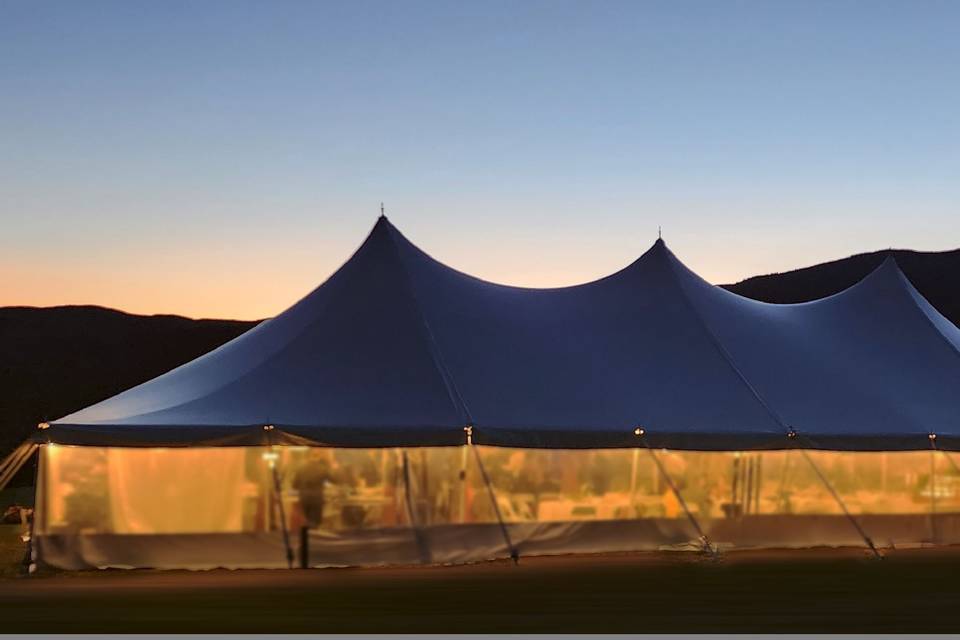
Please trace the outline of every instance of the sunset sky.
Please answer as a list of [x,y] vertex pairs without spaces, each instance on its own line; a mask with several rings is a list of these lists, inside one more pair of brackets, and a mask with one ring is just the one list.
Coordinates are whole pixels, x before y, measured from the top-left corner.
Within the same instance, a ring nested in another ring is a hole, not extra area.
[[552,286],[589,281],[626,265],[656,241],[658,224],[673,252],[708,280],[719,283],[889,247],[938,250],[960,247],[960,2],[565,2],[561,0],[508,2],[43,2],[0,0],[0,305],[98,304],[133,312],[252,319],[276,314],[329,276],[361,243],[385,201],[389,219],[417,245],[447,264],[486,279],[529,286]]

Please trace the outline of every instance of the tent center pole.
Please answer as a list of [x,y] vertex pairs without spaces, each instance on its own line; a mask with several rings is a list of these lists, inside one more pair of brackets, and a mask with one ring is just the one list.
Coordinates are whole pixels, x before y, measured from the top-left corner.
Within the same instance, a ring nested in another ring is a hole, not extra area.
[[[698,536],[698,539],[702,546],[703,551],[716,556],[717,551],[706,535],[699,522],[690,510],[678,488],[654,450],[644,441],[644,445],[648,454],[655,464],[660,475],[667,484],[674,496],[677,500],[689,522],[691,523]],[[642,429],[639,434],[642,438]]]
[[813,460],[809,455],[806,449],[798,449],[802,455],[809,464],[822,483],[840,507],[843,513],[853,526],[869,548],[875,558],[881,559],[882,557],[871,538],[867,534],[858,521],[850,512],[842,499],[835,489]]
[[[508,529],[503,519],[496,497],[495,493],[483,463],[477,447],[472,444],[472,437],[465,446],[470,447],[473,451],[478,467],[488,492],[494,512],[496,516],[500,530],[514,564],[518,564],[519,558],[519,554],[510,537]],[[472,435],[472,428],[468,435]]]

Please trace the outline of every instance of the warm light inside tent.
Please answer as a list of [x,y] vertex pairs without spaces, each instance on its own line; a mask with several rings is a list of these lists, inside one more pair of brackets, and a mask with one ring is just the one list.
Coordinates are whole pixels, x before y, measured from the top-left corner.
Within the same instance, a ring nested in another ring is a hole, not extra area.
[[[387,547],[387,532],[420,528],[452,533],[451,525],[466,525],[457,544],[471,546],[470,535],[497,543],[496,514],[480,473],[472,472],[472,457],[463,458],[463,447],[406,449],[407,473],[403,472],[401,449],[333,449],[300,447],[140,448],[72,447],[43,446],[38,534],[57,539],[61,549],[108,539],[115,549],[124,536],[150,534],[138,544],[156,544],[159,536],[274,536],[270,545],[280,544],[281,523],[274,480],[267,461],[279,470],[283,516],[290,532],[307,526],[325,541],[368,540],[370,545],[360,558],[375,563]],[[549,527],[550,536],[576,536],[578,551],[606,551],[614,538],[618,549],[659,548],[692,540],[681,506],[651,457],[632,450],[540,450],[479,447],[503,519],[513,527]],[[860,543],[834,498],[799,451],[731,452],[670,452],[656,453],[690,510],[714,542],[736,546],[800,546]],[[871,520],[864,525],[879,543],[958,542],[949,537],[960,528],[960,476],[950,453],[939,451],[883,453],[808,452],[852,514]],[[539,529],[525,529],[526,549],[537,549]],[[396,544],[409,545],[411,538],[404,533]],[[234,538],[217,538],[217,544],[229,546]]]

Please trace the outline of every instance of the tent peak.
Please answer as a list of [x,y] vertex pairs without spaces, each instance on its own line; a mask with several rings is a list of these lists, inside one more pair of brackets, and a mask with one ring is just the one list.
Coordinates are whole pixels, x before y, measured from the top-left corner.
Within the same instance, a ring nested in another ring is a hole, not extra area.
[[885,251],[885,256],[881,263],[869,274],[865,277],[869,278],[872,274],[888,274],[898,276],[903,279],[909,281],[900,267],[892,250]]
[[886,253],[883,262],[882,260],[881,266],[892,267],[898,270],[901,270],[897,261],[893,249],[889,249],[883,253]]
[[371,231],[368,235],[368,239],[377,236],[384,234],[388,237],[392,239],[394,235],[400,233],[385,214],[381,213],[378,217]]
[[673,255],[663,238],[659,236],[647,252],[641,256],[641,258],[648,253],[655,256]]

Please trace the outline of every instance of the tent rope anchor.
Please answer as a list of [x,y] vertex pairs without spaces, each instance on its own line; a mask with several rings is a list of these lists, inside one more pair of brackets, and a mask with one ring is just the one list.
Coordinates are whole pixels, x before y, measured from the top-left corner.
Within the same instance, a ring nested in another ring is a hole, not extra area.
[[488,492],[489,497],[502,535],[510,555],[511,559],[515,565],[519,563],[519,552],[513,543],[506,525],[503,519],[493,487],[484,465],[478,449],[473,442],[473,425],[467,425],[464,429],[466,437],[466,445],[473,451],[477,464],[479,470]]
[[643,427],[637,427],[634,431],[634,435],[638,437],[657,468],[659,473],[666,483],[677,500],[686,517],[693,527],[698,536],[698,541],[701,546],[701,551],[715,558],[719,556],[719,550],[709,539],[698,521],[689,508],[679,489],[661,461],[644,437],[646,432]]
[[[875,545],[872,539],[863,528],[855,516],[850,512],[845,503],[839,494],[810,456],[805,448],[798,448],[801,454],[811,467],[821,482],[826,488],[841,509],[844,515],[849,521],[863,540],[875,558],[880,560],[883,557]],[[792,427],[787,436],[791,438],[797,438],[798,434]]]

